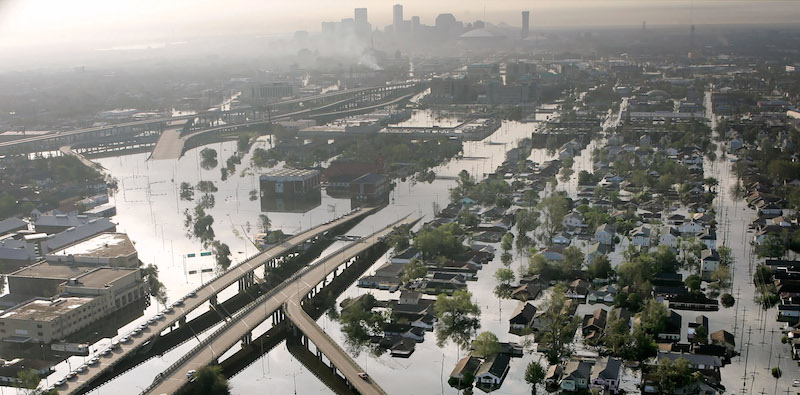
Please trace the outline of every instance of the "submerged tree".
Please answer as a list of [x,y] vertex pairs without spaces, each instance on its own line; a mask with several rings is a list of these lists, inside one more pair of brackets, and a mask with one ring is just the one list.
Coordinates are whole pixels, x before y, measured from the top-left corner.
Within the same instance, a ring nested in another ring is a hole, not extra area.
[[415,258],[411,260],[411,262],[407,264],[403,267],[402,281],[407,282],[415,279],[424,277],[428,271],[428,267],[420,260]]
[[206,366],[197,370],[194,374],[194,378],[190,383],[187,393],[193,395],[226,395],[230,394],[230,386],[228,381],[225,377],[220,366]]
[[525,381],[531,385],[531,394],[536,394],[536,385],[544,381],[546,373],[540,362],[536,361],[531,361],[528,365],[525,372]]
[[478,305],[472,301],[472,295],[467,291],[455,291],[451,297],[444,294],[439,295],[434,305],[434,310],[438,319],[435,325],[437,338],[437,342],[440,347],[450,339],[461,348],[466,348],[475,331],[480,327],[480,309]]
[[216,150],[207,147],[200,150],[200,155],[201,159],[200,166],[206,170],[215,168],[218,164],[217,159],[217,154]]
[[231,253],[228,245],[224,243],[218,241],[214,241],[212,245],[215,254],[216,262],[217,266],[224,271],[230,267],[231,261],[230,257]]
[[152,264],[150,264],[143,268],[142,269],[142,274],[148,284],[149,290],[149,294],[155,298],[157,302],[165,306],[167,301],[167,296],[164,284],[158,279],[158,267]]
[[484,358],[493,356],[497,354],[501,351],[501,346],[496,335],[491,332],[481,332],[472,343],[472,348],[473,350],[472,355],[478,357],[484,357]]

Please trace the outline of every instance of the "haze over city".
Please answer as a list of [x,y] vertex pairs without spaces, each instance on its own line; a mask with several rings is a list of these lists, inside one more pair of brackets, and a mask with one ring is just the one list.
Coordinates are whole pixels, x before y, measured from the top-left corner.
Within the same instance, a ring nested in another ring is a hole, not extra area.
[[0,251],[0,391],[30,394],[392,394],[800,394],[800,24],[800,9],[794,1],[652,0],[366,1],[9,1],[0,3]]

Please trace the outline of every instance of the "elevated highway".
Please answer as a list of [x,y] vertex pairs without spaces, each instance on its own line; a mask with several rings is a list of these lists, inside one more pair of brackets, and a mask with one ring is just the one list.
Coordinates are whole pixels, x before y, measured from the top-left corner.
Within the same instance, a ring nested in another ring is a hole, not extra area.
[[57,132],[0,142],[0,155],[15,153],[37,152],[47,150],[55,150],[62,146],[101,139],[105,140],[121,136],[129,136],[147,132],[161,133],[173,126],[195,120],[199,123],[214,123],[220,120],[228,120],[233,115],[250,115],[251,120],[255,118],[271,119],[277,116],[284,116],[294,113],[300,113],[311,108],[317,108],[330,109],[347,102],[352,98],[367,97],[374,94],[382,94],[401,89],[407,89],[419,83],[415,81],[406,81],[377,86],[349,89],[312,96],[286,100],[268,104],[260,108],[250,107],[236,108],[224,111],[216,109],[193,114],[133,121],[61,132]]
[[286,318],[290,319],[292,324],[312,341],[359,394],[386,394],[372,379],[364,380],[359,377],[359,373],[364,371],[330,338],[326,335],[302,309],[303,303],[318,292],[326,283],[329,275],[337,273],[340,266],[347,266],[360,254],[379,243],[398,226],[416,222],[406,217],[363,239],[347,245],[312,264],[268,293],[260,297],[232,316],[228,322],[218,329],[163,372],[143,394],[175,394],[188,383],[187,372],[220,362],[218,358],[235,345],[251,336],[253,329],[271,317],[278,322]]
[[331,222],[312,228],[292,237],[280,244],[261,252],[238,264],[192,291],[184,299],[184,304],[165,314],[163,318],[155,321],[144,331],[134,336],[130,336],[129,343],[121,344],[108,355],[100,357],[99,363],[94,366],[88,366],[84,372],[79,373],[72,379],[67,381],[65,385],[58,388],[59,393],[72,394],[79,393],[87,387],[94,379],[111,369],[119,362],[131,354],[157,340],[161,333],[177,324],[185,323],[186,316],[192,311],[208,302],[213,305],[217,305],[217,294],[238,282],[241,289],[255,282],[255,270],[264,266],[273,265],[276,259],[289,252],[294,251],[337,227],[371,214],[376,208],[364,208],[349,213]]

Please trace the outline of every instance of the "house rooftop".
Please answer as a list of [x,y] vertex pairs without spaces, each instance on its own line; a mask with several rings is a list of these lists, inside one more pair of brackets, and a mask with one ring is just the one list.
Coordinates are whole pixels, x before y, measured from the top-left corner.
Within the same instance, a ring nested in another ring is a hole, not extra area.
[[486,373],[490,373],[497,377],[503,377],[508,366],[510,362],[510,356],[503,353],[501,353],[484,359],[483,363],[480,366],[474,376],[479,376]]
[[21,229],[27,229],[28,223],[16,217],[13,217],[0,221],[0,235],[1,235]]
[[605,357],[597,360],[595,364],[592,368],[592,377],[597,377],[605,379],[616,379],[618,378],[621,366],[621,361],[617,359],[609,357]]

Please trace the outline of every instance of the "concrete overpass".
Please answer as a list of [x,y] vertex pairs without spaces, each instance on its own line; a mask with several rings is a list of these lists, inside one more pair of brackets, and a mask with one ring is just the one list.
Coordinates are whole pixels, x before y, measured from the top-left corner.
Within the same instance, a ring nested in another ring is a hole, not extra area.
[[157,340],[161,333],[177,324],[182,325],[186,323],[186,316],[192,311],[201,306],[206,302],[210,302],[212,306],[217,304],[217,295],[230,286],[237,282],[240,290],[245,289],[255,283],[255,276],[254,271],[264,266],[274,267],[279,257],[296,250],[334,229],[351,221],[359,219],[374,212],[378,208],[364,208],[359,210],[355,210],[333,221],[313,228],[294,236],[280,244],[261,252],[238,264],[192,291],[185,299],[184,305],[176,308],[171,312],[165,313],[163,319],[157,320],[144,331],[137,335],[130,336],[131,342],[121,345],[109,355],[100,357],[100,362],[94,366],[88,366],[86,370],[67,382],[64,386],[57,388],[60,393],[72,394],[79,393],[83,390],[96,378],[112,368],[119,362],[133,353]]
[[377,86],[341,90],[313,96],[293,99],[272,103],[259,108],[248,107],[242,108],[236,108],[224,111],[216,109],[194,114],[134,121],[81,129],[65,132],[58,132],[34,136],[8,141],[0,142],[0,155],[5,154],[35,152],[46,150],[55,150],[62,146],[75,144],[99,139],[106,140],[122,136],[131,136],[143,133],[161,133],[178,122],[197,121],[197,124],[211,126],[221,120],[227,120],[234,114],[245,115],[250,114],[251,118],[260,118],[269,119],[308,109],[314,107],[330,108],[335,105],[347,102],[349,98],[368,97],[373,94],[383,94],[400,89],[405,89],[418,85],[417,81],[406,81]]
[[[340,118],[356,114],[367,112],[407,100],[418,92],[404,94],[418,89],[414,89],[418,85],[413,85],[406,87],[395,87],[395,89],[381,91],[381,93],[367,94],[337,101],[312,108],[307,108],[256,120],[186,131],[181,133],[173,130],[166,130],[161,136],[152,153],[150,158],[155,160],[162,159],[178,159],[186,149],[185,147],[188,140],[210,134],[219,134],[247,130],[255,127],[264,126],[276,121],[300,117],[321,120],[326,120]],[[402,94],[400,98],[392,98],[398,94]],[[378,104],[373,104],[373,100],[378,101]]]
[[219,357],[239,342],[250,343],[253,329],[271,317],[274,324],[278,324],[288,317],[296,329],[300,331],[317,346],[318,350],[328,358],[333,369],[341,373],[352,388],[360,394],[385,394],[384,390],[372,379],[364,380],[359,377],[359,373],[364,371],[330,338],[326,335],[302,309],[303,304],[319,292],[327,283],[328,276],[332,274],[336,276],[341,266],[348,267],[357,256],[379,243],[397,227],[417,221],[406,217],[376,232],[360,241],[354,242],[332,253],[300,271],[267,294],[260,297],[232,316],[228,322],[206,338],[198,345],[168,368],[145,390],[142,394],[172,394],[177,392],[188,383],[187,372],[220,362]]

